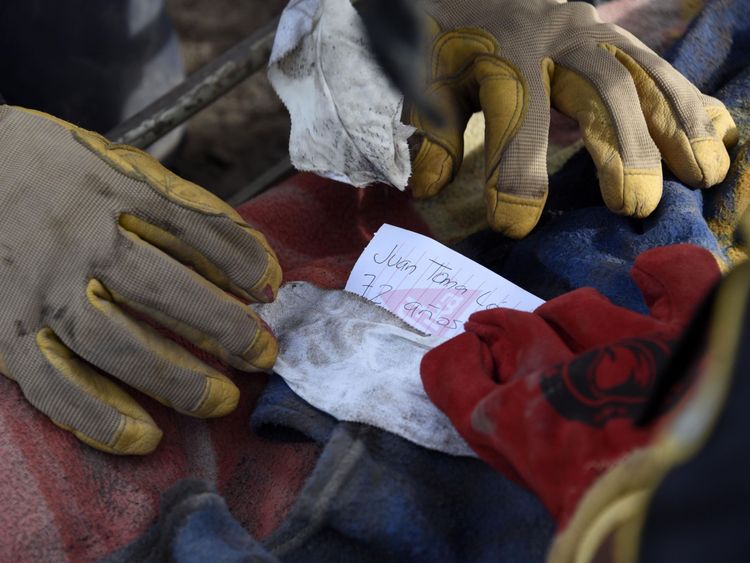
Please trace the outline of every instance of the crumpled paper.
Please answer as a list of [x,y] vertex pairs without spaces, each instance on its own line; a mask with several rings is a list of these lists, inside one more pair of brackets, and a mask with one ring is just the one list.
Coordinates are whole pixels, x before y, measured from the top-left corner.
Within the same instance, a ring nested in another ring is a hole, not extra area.
[[292,282],[282,286],[274,303],[252,305],[278,336],[280,349],[274,371],[282,377],[293,391],[308,403],[342,421],[365,423],[393,433],[426,448],[457,456],[476,456],[447,418],[427,397],[420,377],[420,362],[425,353],[442,342],[437,338],[420,334],[386,310],[352,293],[339,290],[325,290],[305,282]]
[[361,187],[381,181],[404,190],[411,172],[411,165],[407,140],[415,129],[401,122],[403,98],[390,84],[370,53],[362,21],[349,0],[292,0],[282,14],[269,64],[268,75],[270,82],[286,106],[291,116],[290,157],[295,168]]

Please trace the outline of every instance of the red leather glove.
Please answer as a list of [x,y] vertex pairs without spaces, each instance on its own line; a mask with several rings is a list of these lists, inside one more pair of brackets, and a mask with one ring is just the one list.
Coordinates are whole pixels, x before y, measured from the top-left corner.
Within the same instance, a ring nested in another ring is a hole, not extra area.
[[677,339],[706,293],[721,275],[715,260],[707,250],[691,245],[677,245],[649,250],[637,257],[631,273],[652,314],[643,315],[615,305],[591,287],[577,290],[552,300],[530,313],[501,308],[472,315],[466,325],[466,332],[426,354],[420,369],[426,392],[478,454],[497,469],[534,491],[563,528],[588,486],[627,453],[649,442],[655,426],[637,427],[635,423],[647,401],[659,370],[668,358]]

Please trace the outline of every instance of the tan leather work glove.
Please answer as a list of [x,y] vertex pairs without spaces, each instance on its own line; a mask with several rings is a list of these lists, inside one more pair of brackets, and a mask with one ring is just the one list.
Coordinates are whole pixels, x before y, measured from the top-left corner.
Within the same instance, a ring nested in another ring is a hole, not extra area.
[[722,102],[702,94],[679,73],[626,30],[600,20],[594,7],[585,3],[548,0],[426,0],[433,36],[429,74],[428,95],[449,118],[439,126],[413,113],[410,119],[424,137],[413,162],[412,191],[418,198],[437,194],[455,175],[463,157],[463,131],[472,112],[483,110],[486,122],[485,156],[487,213],[491,227],[516,239],[528,234],[538,222],[547,194],[546,155],[551,105],[578,121],[586,146],[598,169],[601,191],[607,207],[619,214],[645,218],[656,208],[662,194],[662,158],[677,177],[692,187],[708,187],[723,181],[730,162],[725,146],[737,141],[737,130]]
[[236,407],[240,392],[229,379],[153,329],[127,315],[122,304],[141,312],[240,370],[249,371],[269,369],[276,359],[277,345],[274,336],[250,308],[224,291],[246,300],[273,301],[282,276],[276,257],[261,234],[251,229],[233,209],[211,194],[169,172],[146,153],[131,147],[110,144],[105,138],[44,114],[7,106],[0,107],[0,371],[18,383],[28,401],[58,425],[97,449],[120,454],[146,454],[156,447],[163,435],[152,419],[113,379],[138,389],[178,411],[201,418],[226,415]]

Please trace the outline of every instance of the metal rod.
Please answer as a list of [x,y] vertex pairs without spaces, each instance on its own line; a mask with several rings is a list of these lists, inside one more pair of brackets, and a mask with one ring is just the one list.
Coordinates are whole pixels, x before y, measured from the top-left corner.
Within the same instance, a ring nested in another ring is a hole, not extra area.
[[292,175],[295,170],[290,160],[289,156],[285,156],[250,182],[227,198],[226,199],[227,203],[233,206],[237,206],[245,202]]
[[278,18],[261,28],[191,75],[186,80],[145,108],[109,132],[106,136],[115,142],[127,144],[141,148],[145,148],[183,123],[195,114],[229,91],[243,80],[267,65],[270,55],[278,22]]

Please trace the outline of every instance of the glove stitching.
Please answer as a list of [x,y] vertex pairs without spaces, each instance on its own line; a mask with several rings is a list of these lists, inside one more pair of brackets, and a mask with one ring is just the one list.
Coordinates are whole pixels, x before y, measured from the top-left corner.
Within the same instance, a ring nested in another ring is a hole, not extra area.
[[[537,200],[527,199],[522,201],[514,201],[502,200],[502,203],[513,205],[523,206],[537,208],[539,207]],[[505,192],[497,191],[498,199],[504,195],[509,195],[515,197],[520,197],[518,196],[513,196],[513,194],[509,194]]]
[[[438,44],[433,56],[432,73],[433,79],[438,79],[438,72],[443,50],[449,46],[452,42],[461,40],[479,45],[481,49],[487,51],[486,54],[496,53],[499,48],[495,39],[488,35],[483,37],[482,30],[473,28],[464,28],[447,32],[441,37],[436,40]],[[481,54],[477,54],[464,64],[456,74],[460,74],[473,65],[475,58]],[[488,45],[492,47],[491,51],[487,49]]]
[[[443,177],[443,174],[446,166],[451,158],[448,153],[443,159],[440,170],[440,174],[437,180],[434,181],[427,187],[426,192],[429,193],[434,186],[438,184]],[[453,174],[450,175],[453,176]]]
[[695,165],[700,170],[701,176],[700,180],[703,185],[707,176],[706,171],[704,164],[708,164],[699,161],[695,156],[695,145],[711,142],[715,142],[719,139],[708,137],[700,137],[702,138],[690,139],[688,137],[688,142],[691,148],[690,154]]
[[666,297],[668,311],[667,320],[661,319],[654,319],[666,323],[671,322],[674,316],[674,304],[672,300],[672,294],[667,289],[667,287],[662,280],[655,276],[647,270],[645,270],[638,266],[634,265],[633,270],[648,278],[651,282],[655,282],[661,289],[661,298],[663,299]]
[[[492,158],[488,161],[493,164],[488,167],[487,176],[488,181],[495,169],[499,166],[502,155],[507,147],[507,138],[510,136],[509,131],[516,129],[521,120],[520,117],[509,121],[501,137],[506,141],[493,152]],[[523,91],[518,81],[512,78],[506,77],[486,77],[479,81],[480,88],[485,82],[498,81],[514,81],[516,84],[516,102],[513,108],[514,117],[522,112],[519,111],[519,107],[523,107],[523,104],[519,104],[518,100],[523,98]]]
[[629,48],[625,45],[621,47],[611,44],[610,45],[617,51],[621,52],[633,60],[633,61],[652,81],[661,95],[668,105],[674,121],[678,124],[679,130],[687,136],[688,127],[683,114],[678,109],[677,102],[669,95],[670,91],[668,85],[659,74],[655,73],[649,66],[643,64],[631,53]]

